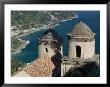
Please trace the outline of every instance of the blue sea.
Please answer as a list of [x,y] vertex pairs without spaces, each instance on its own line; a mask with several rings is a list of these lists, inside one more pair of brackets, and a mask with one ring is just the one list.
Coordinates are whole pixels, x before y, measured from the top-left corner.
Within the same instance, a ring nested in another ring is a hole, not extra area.
[[[76,14],[78,14],[78,18],[77,18],[70,20],[69,20],[65,22],[61,22],[60,25],[59,25],[54,28],[63,39],[63,50],[64,48],[63,52],[65,56],[66,55],[68,54],[68,45],[67,32],[70,32],[73,28],[74,25],[80,21],[82,21],[86,23],[86,24],[90,26],[91,30],[96,33],[95,39],[96,39],[95,47],[96,51],[96,53],[100,53],[100,11],[76,11]],[[26,47],[27,48],[21,49],[23,50],[19,53],[12,55],[12,56],[18,60],[25,62],[27,62],[27,63],[32,61],[36,59],[38,56],[38,38],[42,35],[45,30],[40,30],[42,31],[35,32],[29,35],[23,36],[22,39],[27,40],[31,41],[30,42]]]

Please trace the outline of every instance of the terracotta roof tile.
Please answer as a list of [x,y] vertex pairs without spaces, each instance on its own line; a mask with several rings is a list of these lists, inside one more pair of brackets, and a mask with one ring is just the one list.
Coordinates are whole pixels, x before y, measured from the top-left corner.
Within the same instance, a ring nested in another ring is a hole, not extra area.
[[26,66],[23,70],[24,71],[28,74],[33,77],[48,77],[52,75],[52,71],[55,67],[53,63],[54,62],[52,62],[50,57],[46,55],[44,55],[40,57],[30,64]]

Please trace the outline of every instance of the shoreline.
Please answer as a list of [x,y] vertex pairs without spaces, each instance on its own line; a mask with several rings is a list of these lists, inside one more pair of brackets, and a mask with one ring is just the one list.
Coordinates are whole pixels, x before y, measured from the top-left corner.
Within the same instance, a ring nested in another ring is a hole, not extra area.
[[[22,49],[26,48],[26,47],[30,42],[31,41],[27,40],[20,39],[24,36],[26,36],[39,31],[42,30],[46,30],[51,26],[47,25],[43,25],[43,27],[40,27],[35,29],[22,34],[23,35],[16,36],[19,40],[23,41],[23,44],[22,44],[17,48],[15,52],[11,52],[12,56],[13,54],[17,54],[21,52],[22,50]],[[52,28],[54,28],[60,25],[60,23],[65,22],[66,22],[75,18],[76,18],[78,17],[74,17],[64,20],[62,20],[58,23],[52,26]]]
[[[16,37],[20,38],[24,36],[29,35],[36,32],[41,30],[45,30],[49,29],[50,26],[48,25],[43,25],[43,27],[40,27],[33,30],[27,32],[21,35],[20,35]],[[59,23],[56,23],[56,24],[51,27],[54,28],[60,25],[60,23],[66,22],[76,18],[79,18],[77,17],[73,17],[71,18],[67,18],[69,19],[59,21]]]
[[26,46],[31,42],[29,40],[25,41],[26,40],[22,40],[23,42],[23,44],[22,44],[17,48],[15,52],[11,52],[12,56],[14,54],[20,53],[22,50],[22,49],[26,48]]

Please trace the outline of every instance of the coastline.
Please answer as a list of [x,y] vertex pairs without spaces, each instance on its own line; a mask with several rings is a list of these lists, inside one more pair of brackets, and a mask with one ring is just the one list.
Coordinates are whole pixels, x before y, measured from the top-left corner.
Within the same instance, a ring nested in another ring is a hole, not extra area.
[[30,42],[29,40],[26,41],[21,39],[23,43],[24,44],[22,44],[17,48],[15,52],[11,52],[11,54],[16,54],[21,52],[23,48],[24,49]]
[[[46,30],[51,26],[47,25],[43,25],[43,27],[40,27],[35,29],[29,30],[29,31],[24,33],[21,35],[16,36],[19,40],[23,42],[23,44],[22,44],[17,48],[15,52],[11,52],[12,56],[14,54],[20,53],[22,50],[22,49],[26,48],[26,47],[30,42],[31,41],[27,40],[20,39],[24,36],[26,36],[41,30]],[[65,20],[61,20],[60,22],[55,24],[55,25],[52,26],[52,28],[54,28],[60,25],[60,23],[65,22],[71,20],[75,18],[78,18],[76,17],[71,17],[73,18],[69,18]]]

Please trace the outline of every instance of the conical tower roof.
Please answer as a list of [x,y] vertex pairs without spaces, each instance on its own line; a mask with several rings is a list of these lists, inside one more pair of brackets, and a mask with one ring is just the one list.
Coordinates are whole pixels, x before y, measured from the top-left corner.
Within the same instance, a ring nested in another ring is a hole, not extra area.
[[91,30],[91,29],[88,25],[81,21],[74,26],[72,31],[68,33],[69,36],[73,36],[78,37],[76,36],[87,37],[93,37],[94,35],[94,34]]

